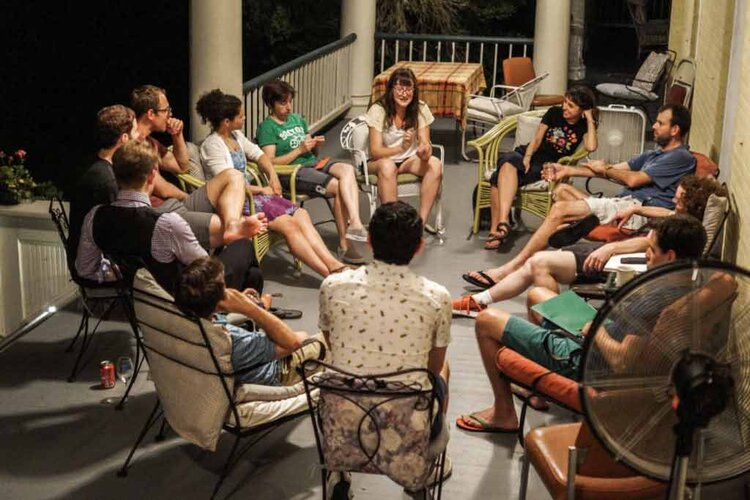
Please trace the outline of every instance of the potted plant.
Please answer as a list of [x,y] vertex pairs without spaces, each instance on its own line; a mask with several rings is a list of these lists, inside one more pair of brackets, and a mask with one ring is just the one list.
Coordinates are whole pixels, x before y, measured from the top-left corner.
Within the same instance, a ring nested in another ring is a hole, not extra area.
[[19,203],[23,200],[30,200],[33,194],[33,190],[36,185],[29,172],[24,165],[26,154],[25,150],[19,149],[15,153],[8,155],[3,151],[0,151],[0,204],[10,205]]

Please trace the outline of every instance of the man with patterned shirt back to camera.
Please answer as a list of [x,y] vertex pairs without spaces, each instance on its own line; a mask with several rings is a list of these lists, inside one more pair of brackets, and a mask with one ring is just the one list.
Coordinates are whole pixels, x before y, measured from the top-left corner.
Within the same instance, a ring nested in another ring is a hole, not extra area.
[[[443,416],[447,409],[449,368],[446,359],[447,347],[451,339],[451,298],[446,288],[412,272],[408,266],[412,259],[423,247],[423,224],[416,210],[405,202],[397,201],[381,205],[374,213],[369,224],[369,237],[374,259],[370,264],[328,276],[322,283],[320,291],[319,326],[330,347],[331,363],[346,371],[364,375],[388,373],[414,368],[429,369],[435,376],[441,410],[433,425],[433,449],[444,450],[448,438]],[[350,477],[337,478],[330,479],[334,498],[347,498],[350,486]],[[444,478],[449,476],[451,467],[448,459],[445,466]]]

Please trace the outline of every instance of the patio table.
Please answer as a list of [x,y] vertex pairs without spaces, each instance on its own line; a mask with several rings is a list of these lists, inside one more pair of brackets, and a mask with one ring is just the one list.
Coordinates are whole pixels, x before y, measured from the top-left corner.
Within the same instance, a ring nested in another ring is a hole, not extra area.
[[385,92],[387,80],[395,69],[405,67],[410,69],[414,72],[418,82],[420,99],[428,105],[433,115],[437,117],[454,117],[457,121],[457,125],[463,129],[466,125],[466,110],[471,94],[475,94],[486,88],[486,83],[482,66],[478,63],[436,62],[425,62],[403,61],[395,64],[376,76],[373,81],[370,101],[370,105],[381,97]]

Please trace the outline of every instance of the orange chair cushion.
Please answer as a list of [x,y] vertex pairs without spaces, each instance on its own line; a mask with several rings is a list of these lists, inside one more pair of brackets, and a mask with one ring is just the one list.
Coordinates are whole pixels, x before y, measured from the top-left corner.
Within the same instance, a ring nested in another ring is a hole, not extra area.
[[719,168],[717,164],[704,154],[696,152],[691,152],[696,160],[696,168],[695,175],[699,177],[706,177],[710,176],[716,178],[719,174]]
[[536,94],[532,101],[532,107],[542,107],[559,105],[563,103],[564,99],[564,95],[558,95]]
[[[582,423],[572,423],[536,428],[531,430],[525,437],[525,450],[531,463],[534,467],[553,498],[562,500],[566,498],[567,473],[568,469],[568,447],[577,443]],[[603,475],[595,476],[576,474],[575,483],[575,498],[579,500],[599,500],[650,499],[663,498],[668,485],[641,476],[617,463],[608,455],[596,454],[595,460],[609,464],[598,463],[597,467]],[[594,457],[587,454],[584,462],[594,459]],[[607,474],[607,465],[611,466],[611,474]]]
[[[501,347],[496,354],[496,366],[505,376],[527,387],[531,387],[539,377],[551,371],[507,347]],[[582,409],[579,397],[578,384],[573,380],[556,373],[550,373],[539,380],[536,386],[537,392],[554,400],[574,411],[582,413]]]
[[607,243],[612,242],[619,241],[633,237],[636,232],[629,230],[620,230],[617,226],[606,224],[608,225],[600,225],[594,228],[585,238],[591,241],[598,241]]

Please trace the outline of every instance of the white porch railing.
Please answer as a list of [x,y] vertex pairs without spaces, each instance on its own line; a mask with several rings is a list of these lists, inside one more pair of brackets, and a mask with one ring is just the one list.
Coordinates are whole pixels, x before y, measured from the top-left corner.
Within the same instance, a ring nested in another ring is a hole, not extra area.
[[494,85],[502,82],[502,59],[519,56],[532,57],[533,38],[459,36],[376,33],[376,67],[381,72],[399,61],[415,61],[480,62],[484,68],[486,81]]
[[243,84],[244,103],[246,115],[245,134],[252,139],[260,122],[267,116],[268,112],[262,100],[262,88],[265,83],[278,78],[288,82],[295,88],[294,110],[306,118],[311,134],[319,130],[351,107],[351,98],[349,94],[350,56],[351,45],[356,39],[356,34],[351,34],[341,39],[317,49],[248,81]]

